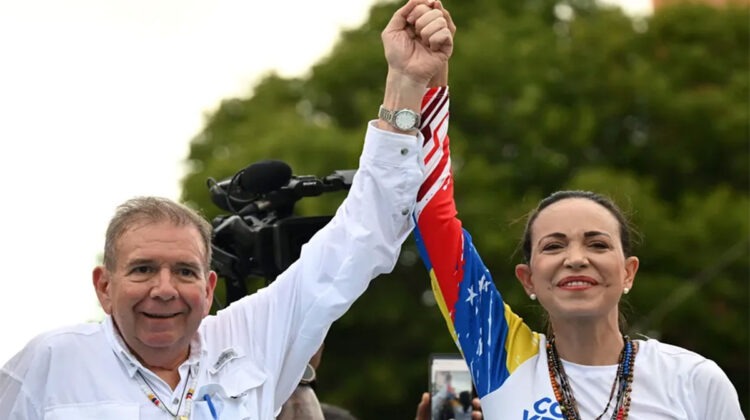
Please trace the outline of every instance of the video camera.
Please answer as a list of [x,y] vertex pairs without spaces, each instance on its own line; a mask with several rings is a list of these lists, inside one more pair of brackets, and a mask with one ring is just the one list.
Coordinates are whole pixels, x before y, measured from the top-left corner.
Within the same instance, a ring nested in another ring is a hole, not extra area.
[[268,285],[273,280],[299,257],[301,247],[320,229],[328,223],[332,216],[296,217],[292,215],[295,203],[303,197],[319,196],[324,193],[349,189],[356,170],[338,170],[321,179],[311,176],[293,176],[291,168],[284,162],[276,160],[264,160],[252,164],[227,180],[217,181],[210,177],[207,182],[213,204],[230,213],[212,219],[213,232],[212,243],[212,269],[227,280],[227,304],[248,294],[244,280],[251,275],[263,277]]

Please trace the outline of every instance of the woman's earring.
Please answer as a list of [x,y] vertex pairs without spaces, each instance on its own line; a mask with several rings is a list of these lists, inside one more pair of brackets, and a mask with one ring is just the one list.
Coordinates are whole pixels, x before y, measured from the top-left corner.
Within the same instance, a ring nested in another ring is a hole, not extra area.
[[628,294],[630,292],[630,288],[625,287],[623,290],[624,295],[625,294]]
[[536,294],[532,293],[529,296],[529,298],[533,301],[535,301],[537,298]]

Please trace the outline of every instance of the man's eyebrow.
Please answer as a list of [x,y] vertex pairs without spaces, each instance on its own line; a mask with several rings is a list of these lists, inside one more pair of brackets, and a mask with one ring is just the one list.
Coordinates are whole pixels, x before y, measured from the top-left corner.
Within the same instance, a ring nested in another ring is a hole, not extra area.
[[182,261],[183,262],[177,262],[177,263],[173,265],[177,268],[187,268],[192,269],[196,271],[201,271],[202,269],[202,265],[198,263]]
[[152,259],[141,258],[137,258],[132,260],[127,261],[125,265],[126,267],[130,267],[138,265],[151,265],[155,263],[156,262]]

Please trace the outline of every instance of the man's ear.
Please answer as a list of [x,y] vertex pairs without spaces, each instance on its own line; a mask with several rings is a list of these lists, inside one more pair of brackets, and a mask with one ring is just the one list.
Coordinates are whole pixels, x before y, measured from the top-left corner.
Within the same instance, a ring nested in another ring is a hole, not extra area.
[[215,271],[211,270],[208,275],[206,281],[206,300],[205,311],[204,316],[206,316],[210,313],[210,309],[212,305],[214,292],[217,282],[218,276]]
[[110,294],[111,288],[111,278],[108,271],[102,266],[97,266],[93,271],[93,284],[99,301],[102,308],[106,314],[111,315],[112,307],[112,303]]
[[527,295],[535,294],[533,284],[531,280],[531,272],[529,264],[517,264],[515,268],[515,274],[518,280],[521,284],[525,290]]

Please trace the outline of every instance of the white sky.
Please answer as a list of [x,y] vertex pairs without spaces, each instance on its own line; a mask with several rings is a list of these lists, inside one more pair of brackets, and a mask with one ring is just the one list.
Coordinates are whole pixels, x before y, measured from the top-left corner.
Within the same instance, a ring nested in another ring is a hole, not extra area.
[[[103,246],[104,229],[117,204],[135,195],[159,195],[177,199],[189,140],[202,129],[204,113],[212,111],[224,97],[245,96],[259,75],[272,68],[287,76],[300,75],[331,48],[342,28],[357,27],[364,21],[373,0],[326,0],[290,2],[251,0],[0,0],[0,179],[4,184],[0,194],[0,271],[3,275],[0,309],[0,365],[4,363],[32,337],[49,329],[102,317],[91,283],[91,271]],[[626,8],[636,13],[649,10],[650,0],[610,0],[633,3]]]

